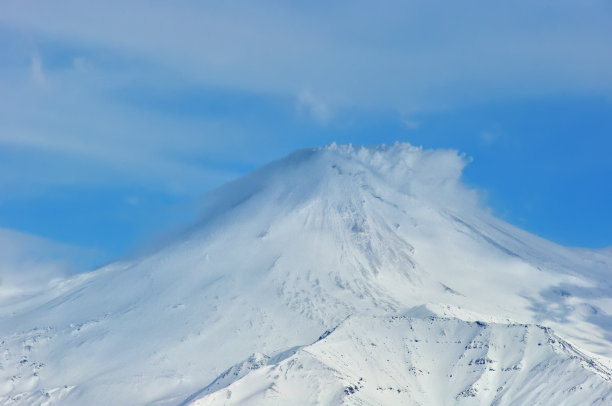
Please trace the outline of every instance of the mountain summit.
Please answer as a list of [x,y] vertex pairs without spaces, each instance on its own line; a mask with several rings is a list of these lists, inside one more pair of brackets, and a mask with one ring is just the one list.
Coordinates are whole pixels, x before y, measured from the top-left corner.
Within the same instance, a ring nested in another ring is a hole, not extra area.
[[392,146],[364,147],[335,145],[298,151],[211,192],[204,200],[200,220],[170,244],[141,258],[113,263],[98,270],[58,282],[40,295],[0,306],[0,404],[232,404],[237,403],[308,404],[501,404],[521,403],[558,405],[609,404],[612,400],[612,375],[607,357],[612,356],[612,288],[609,284],[612,258],[607,252],[565,248],[532,235],[495,218],[480,204],[476,193],[461,183],[461,172],[468,160],[451,150],[427,150],[399,143]]

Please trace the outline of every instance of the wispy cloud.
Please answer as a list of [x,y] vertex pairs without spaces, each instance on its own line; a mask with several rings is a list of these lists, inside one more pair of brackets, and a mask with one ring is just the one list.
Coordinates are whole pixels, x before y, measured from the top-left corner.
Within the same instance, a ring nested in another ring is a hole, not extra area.
[[297,101],[297,107],[298,113],[308,115],[321,124],[327,124],[332,117],[330,107],[320,99],[314,96],[311,92],[306,90],[299,93]]
[[0,145],[11,159],[0,159],[0,188],[18,195],[23,188],[39,188],[46,185],[121,183],[147,184],[172,192],[184,193],[192,188],[197,192],[235,176],[231,170],[212,168],[197,161],[218,151],[218,147],[245,135],[244,129],[227,118],[204,117],[191,120],[160,114],[117,99],[113,94],[122,92],[140,79],[131,72],[144,66],[125,66],[118,72],[86,58],[68,55],[65,62],[52,54],[49,68],[44,68],[44,55],[33,53],[28,66],[28,74],[10,77],[0,70],[0,88],[4,97],[0,97]]
[[96,256],[94,251],[81,249],[32,235],[8,229],[0,228],[0,304],[19,295],[31,294],[42,288],[54,279],[66,277],[77,270],[82,271],[85,269],[77,269],[85,262],[78,262]]
[[492,131],[482,131],[480,134],[480,138],[482,142],[486,145],[490,145],[494,143],[499,137],[500,139],[500,135],[498,132]]
[[[1,5],[0,26],[7,35],[5,40],[21,44],[30,54],[29,79],[37,84],[54,83],[46,96],[24,91],[13,75],[0,75],[0,88],[5,96],[1,107],[7,111],[0,119],[1,142],[61,150],[134,170],[146,161],[165,169],[153,173],[192,169],[183,156],[218,145],[229,146],[218,140],[253,137],[253,126],[240,126],[236,120],[208,117],[189,123],[156,111],[155,116],[116,107],[108,92],[120,92],[134,83],[152,87],[167,82],[166,91],[171,95],[178,78],[189,86],[214,86],[246,92],[279,96],[291,104],[297,94],[297,111],[325,124],[334,119],[332,108],[385,109],[394,110],[451,108],[469,103],[528,95],[589,91],[612,94],[612,54],[608,51],[612,28],[609,8],[603,0],[579,4],[569,1],[546,3],[525,1],[516,4],[470,2],[463,4],[391,1],[379,9],[364,1],[333,4],[315,1],[307,7],[273,2],[248,2],[230,3],[187,2],[180,5],[140,0],[129,4],[113,0],[91,4],[69,0],[24,2],[8,0]],[[403,120],[406,128],[415,129],[420,123],[409,117]]]
[[[388,2],[384,8],[373,8],[366,2],[337,3],[313,2],[308,7],[267,2],[262,4],[189,2],[177,5],[141,0],[129,4],[113,0],[92,5],[70,0],[22,2],[7,0],[0,7],[0,25],[5,41],[27,57],[28,63],[13,55],[0,68],[0,144],[17,154],[44,155],[57,165],[35,168],[35,161],[27,158],[28,167],[12,171],[15,183],[25,184],[23,175],[38,183],[48,180],[63,183],[109,179],[125,179],[157,185],[168,190],[200,190],[231,177],[233,173],[201,164],[210,160],[239,159],[241,145],[244,160],[255,145],[282,145],[280,130],[273,131],[253,122],[278,121],[281,108],[264,116],[251,105],[234,104],[228,114],[214,109],[188,118],[171,114],[182,106],[151,110],[145,94],[128,104],[116,97],[137,88],[156,88],[172,98],[179,87],[201,88],[214,87],[238,93],[270,96],[289,105],[283,114],[303,115],[322,125],[338,119],[337,111],[425,111],[490,100],[567,91],[592,91],[612,93],[612,55],[608,50],[612,31],[608,8],[602,1],[579,5],[565,0],[551,5],[531,2],[510,6],[495,3],[441,4],[437,2]],[[414,130],[421,125],[414,117],[404,116],[404,128]],[[270,152],[257,158],[259,164],[276,155]],[[0,181],[11,181],[6,170]],[[536,20],[531,15],[547,16]],[[492,138],[483,134],[483,142]]]
[[44,86],[46,83],[46,78],[43,69],[43,63],[39,53],[37,52],[31,56],[30,71],[30,77],[33,83],[37,85]]
[[612,56],[607,52],[610,35],[610,10],[605,1],[594,1],[587,4],[565,1],[555,3],[526,1],[512,4],[472,2],[461,4],[391,1],[383,8],[372,8],[369,2],[359,1],[330,5],[326,2],[315,2],[306,7],[273,2],[218,4],[191,2],[178,5],[139,0],[126,7],[124,2],[108,1],[93,5],[70,1],[24,3],[8,0],[0,17],[0,23],[21,29],[40,37],[114,50],[147,59],[201,82],[220,84],[257,91],[296,94],[308,83],[315,89],[326,89],[323,99],[331,97],[362,105],[455,103],[477,98],[514,94],[566,90],[611,90]]
[[404,116],[400,119],[404,127],[409,130],[415,130],[419,128],[421,124],[419,121],[409,116]]
[[[0,8],[0,203],[24,193],[43,194],[50,189],[68,186],[120,186],[137,196],[139,188],[183,196],[198,195],[238,174],[302,146],[338,140],[345,142],[390,142],[399,135],[422,142],[431,116],[441,111],[455,112],[473,106],[564,94],[594,94],[612,98],[611,8],[606,0],[538,2],[523,0],[509,4],[497,2],[388,1],[383,8],[362,0],[329,3],[318,0],[304,4],[277,2],[163,2],[146,0],[90,2],[72,0],[42,1],[4,0]],[[465,136],[473,142],[499,144],[494,132],[477,133],[489,123],[480,123]]]

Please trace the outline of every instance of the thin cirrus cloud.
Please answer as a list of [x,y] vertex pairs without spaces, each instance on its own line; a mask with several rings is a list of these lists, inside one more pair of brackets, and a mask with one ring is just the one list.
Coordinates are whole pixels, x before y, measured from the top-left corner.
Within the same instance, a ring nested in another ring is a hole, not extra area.
[[436,2],[388,2],[376,8],[370,2],[315,2],[305,6],[244,2],[221,3],[185,2],[179,5],[146,1],[135,2],[128,9],[123,2],[109,1],[93,6],[74,1],[24,3],[8,1],[0,19],[3,24],[60,41],[76,42],[138,55],[200,81],[260,91],[298,94],[306,87],[330,102],[350,104],[420,104],[433,107],[439,103],[457,101],[457,91],[473,89],[460,97],[488,97],[493,92],[511,92],[594,89],[610,78],[611,57],[608,49],[610,6],[605,2],[542,1],[507,4],[469,1],[455,4]]
[[[101,216],[95,203],[83,208],[83,196],[95,189],[97,197],[114,188],[122,191],[111,197],[146,214],[140,222],[151,221],[155,198],[165,203],[168,196],[188,199],[296,148],[332,142],[387,143],[400,139],[423,144],[431,136],[430,146],[450,146],[465,150],[504,148],[523,158],[522,144],[534,142],[519,136],[531,124],[513,129],[501,114],[502,125],[478,106],[493,106],[504,111],[504,103],[567,95],[593,95],[608,99],[612,96],[611,7],[609,1],[540,1],[496,2],[388,1],[383,4],[363,1],[289,3],[267,0],[226,2],[196,1],[166,2],[137,0],[129,3],[113,0],[92,3],[73,0],[43,1],[6,0],[0,3],[0,194],[0,226],[38,231],[29,213],[2,208],[9,199],[13,208],[36,199],[39,219],[49,222],[49,196],[61,189],[77,209]],[[88,223],[65,239],[76,242],[100,232],[100,224]],[[124,232],[110,231],[99,238],[118,242]],[[459,117],[462,111],[473,111],[474,125]],[[125,220],[120,226],[139,228]],[[98,223],[112,223],[107,217]],[[75,228],[84,221],[72,221]]]
[[38,53],[34,53],[31,58],[30,73],[30,77],[33,83],[39,86],[44,86],[46,82],[46,78],[43,71],[42,61],[40,56]]
[[89,250],[55,242],[44,238],[8,229],[0,228],[0,304],[5,304],[12,299],[26,295],[31,295],[54,279],[65,277],[74,272],[77,264],[82,265],[98,254],[95,250]]
[[309,91],[306,90],[299,93],[297,104],[297,109],[300,114],[305,114],[322,124],[327,123],[331,118],[331,111],[328,105],[319,99]]
[[[202,134],[221,134],[230,139],[238,131],[231,123],[211,119],[194,126],[177,120],[173,121],[111,100],[102,88],[107,86],[111,89],[120,87],[133,77],[117,77],[95,69],[95,65],[81,57],[74,57],[74,64],[59,68],[46,68],[43,57],[37,52],[31,58],[29,72],[14,80],[6,80],[2,85],[6,97],[0,98],[0,142],[7,155],[0,162],[6,169],[0,177],[0,183],[12,188],[13,194],[18,194],[21,188],[80,183],[108,183],[123,175],[134,181],[146,184],[153,182],[164,189],[179,191],[188,188],[190,182],[215,183],[236,175],[230,172],[195,164],[191,151],[205,150],[215,145],[215,137],[203,137]],[[36,161],[42,154],[41,166],[37,168]]]
[[[280,135],[266,129],[260,131],[234,117],[203,116],[190,121],[159,110],[153,114],[137,106],[118,105],[113,97],[137,83],[145,87],[161,87],[168,95],[177,92],[176,86],[219,88],[258,94],[265,100],[284,101],[295,107],[282,113],[308,117],[318,124],[328,124],[347,110],[371,111],[388,110],[419,112],[448,109],[469,103],[568,92],[596,92],[609,94],[612,90],[612,55],[609,51],[611,7],[605,2],[540,1],[517,4],[469,2],[454,3],[393,1],[377,7],[368,2],[313,2],[305,5],[241,2],[224,3],[191,1],[174,4],[139,0],[126,7],[125,2],[109,1],[93,5],[71,0],[22,2],[9,0],[1,5],[0,24],[9,41],[24,46],[28,66],[17,58],[4,69],[0,85],[3,91],[0,144],[90,160],[86,167],[100,167],[126,174],[141,183],[149,175],[168,189],[185,189],[175,179],[208,179],[209,185],[232,176],[230,171],[221,171],[197,165],[208,152],[220,156],[234,144],[248,145],[245,150],[264,142],[278,142]],[[412,119],[404,122],[406,128],[415,129],[421,124]],[[253,163],[260,163],[276,154],[272,152]],[[65,174],[56,178],[78,182]]]

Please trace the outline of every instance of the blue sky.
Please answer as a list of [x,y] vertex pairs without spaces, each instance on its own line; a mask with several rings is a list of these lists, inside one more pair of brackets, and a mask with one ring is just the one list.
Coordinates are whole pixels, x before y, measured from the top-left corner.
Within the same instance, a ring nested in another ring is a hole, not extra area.
[[[612,50],[612,3],[605,1],[544,1],[488,2],[388,1],[289,2],[137,1],[128,3],[111,0],[96,4],[64,0],[54,2],[5,0],[0,6],[0,227],[12,233],[42,237],[50,244],[73,247],[79,269],[98,264],[129,252],[143,242],[196,216],[199,198],[210,189],[297,148],[332,143],[378,144],[404,140],[422,146],[454,148],[474,158],[463,174],[466,182],[482,191],[493,211],[509,222],[564,245],[595,247],[612,246]],[[40,239],[33,239],[31,255],[39,255]]]

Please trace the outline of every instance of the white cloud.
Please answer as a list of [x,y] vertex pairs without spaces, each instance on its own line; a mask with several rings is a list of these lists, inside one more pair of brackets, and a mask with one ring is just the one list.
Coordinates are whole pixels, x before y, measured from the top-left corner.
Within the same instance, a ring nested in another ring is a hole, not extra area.
[[415,130],[419,128],[420,126],[420,122],[408,116],[404,116],[401,120],[404,127],[409,130]]
[[0,304],[17,296],[34,293],[55,279],[65,277],[74,271],[80,259],[92,257],[95,253],[90,250],[84,250],[36,236],[8,229],[0,228]]
[[[110,72],[102,71],[89,61],[76,58],[62,70],[47,69],[43,74],[41,59],[32,59],[31,76],[24,80],[4,80],[0,71],[0,92],[6,97],[0,98],[0,148],[12,152],[14,159],[0,160],[0,189],[10,190],[13,196],[28,188],[34,190],[45,186],[68,185],[83,183],[90,185],[127,182],[151,185],[166,192],[181,193],[192,191],[197,194],[210,187],[237,176],[233,172],[220,169],[209,168],[196,160],[219,151],[219,145],[238,142],[245,130],[228,120],[207,117],[193,121],[139,109],[134,106],[111,99],[106,93],[124,87],[125,83],[135,79],[131,74],[115,76]],[[53,82],[53,87],[27,86],[36,77],[39,84]],[[0,194],[0,199],[8,198],[8,194]],[[237,157],[241,149],[234,149]]]
[[42,86],[46,85],[47,81],[44,71],[42,58],[38,52],[32,54],[30,64],[30,78],[33,83],[37,85]]
[[297,109],[300,114],[305,114],[311,117],[318,122],[322,124],[328,123],[331,118],[331,111],[328,105],[320,99],[316,97],[309,91],[303,91],[299,93],[297,101]]
[[22,2],[7,0],[0,16],[0,23],[46,38],[104,48],[151,61],[200,82],[262,92],[296,94],[307,84],[327,92],[317,96],[328,101],[332,97],[348,104],[403,107],[408,105],[431,106],[441,103],[459,104],[485,98],[564,91],[612,91],[612,56],[608,50],[612,27],[607,1],[594,1],[587,4],[570,1],[546,2],[521,1],[510,4],[491,2],[448,3],[439,1],[421,2],[389,1],[384,7],[373,8],[369,2],[359,1],[341,3],[313,2],[307,7],[271,1],[263,4],[250,2],[228,3],[189,2],[178,5],[163,2],[135,1],[126,6],[124,2],[113,0],[92,4],[70,0]]
[[482,131],[480,135],[481,141],[485,144],[489,145],[495,142],[500,136],[501,135],[497,132],[489,131]]
[[[156,2],[137,0],[128,5],[118,0],[90,3],[71,0],[25,2],[5,0],[0,7],[0,25],[6,42],[14,41],[24,54],[20,75],[0,65],[0,147],[31,152],[38,160],[0,162],[0,187],[20,188],[27,184],[93,182],[103,179],[138,180],[171,190],[192,190],[196,194],[235,175],[231,172],[206,168],[201,162],[222,161],[224,153],[235,162],[259,164],[286,151],[261,152],[254,163],[250,146],[279,144],[245,122],[227,117],[172,117],[164,111],[145,112],[113,100],[112,92],[120,93],[136,83],[147,88],[175,81],[190,87],[207,86],[251,94],[271,95],[287,102],[289,107],[325,125],[339,115],[337,111],[425,111],[505,98],[589,91],[612,94],[612,53],[608,52],[612,28],[606,2],[521,2],[510,5],[494,2],[457,3],[389,1],[384,7],[372,7],[370,2],[312,2],[307,6],[269,1],[262,3]],[[421,124],[411,116],[405,116],[404,128],[414,130]],[[43,153],[51,157],[46,164],[36,164]],[[27,83],[46,84],[44,91]],[[170,83],[165,89],[169,95],[175,90]],[[253,139],[247,147],[235,147]],[[52,53],[59,50],[65,61]]]

